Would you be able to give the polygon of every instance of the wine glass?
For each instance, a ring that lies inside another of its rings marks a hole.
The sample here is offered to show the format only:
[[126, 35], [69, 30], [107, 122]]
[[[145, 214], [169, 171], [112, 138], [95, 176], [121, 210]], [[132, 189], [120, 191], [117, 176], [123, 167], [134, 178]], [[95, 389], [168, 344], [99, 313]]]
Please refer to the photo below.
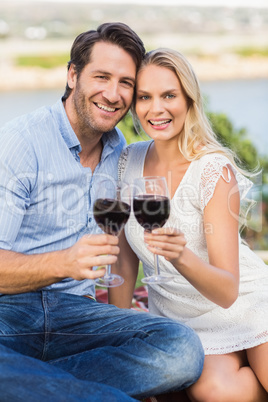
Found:
[[[151, 232], [152, 230], [163, 226], [169, 217], [170, 211], [170, 203], [167, 183], [165, 177], [157, 176], [148, 176], [146, 177], [138, 178], [134, 180], [133, 197], [133, 209], [135, 217], [138, 222], [146, 231]], [[142, 280], [143, 283], [150, 284], [155, 284], [168, 282], [174, 279], [172, 275], [160, 274], [158, 255], [154, 254], [154, 262], [155, 274], [151, 276], [145, 277]]]
[[[130, 195], [129, 186], [124, 182], [111, 179], [105, 179], [98, 184], [96, 192], [97, 196], [93, 206], [93, 214], [96, 222], [101, 229], [106, 233], [118, 236], [124, 227], [129, 217], [131, 208], [130, 207]], [[114, 287], [119, 286], [125, 281], [121, 276], [111, 273], [111, 265], [106, 265], [105, 276], [95, 279], [96, 284], [103, 287]]]

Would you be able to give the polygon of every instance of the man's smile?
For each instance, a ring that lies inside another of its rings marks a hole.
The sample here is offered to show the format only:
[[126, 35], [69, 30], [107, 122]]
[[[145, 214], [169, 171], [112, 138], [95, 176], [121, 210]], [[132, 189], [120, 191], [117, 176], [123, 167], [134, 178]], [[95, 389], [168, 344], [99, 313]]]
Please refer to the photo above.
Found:
[[118, 108], [111, 107], [101, 104], [102, 103], [98, 103], [94, 102], [94, 103], [99, 109], [109, 112], [115, 112], [115, 111], [120, 109]]

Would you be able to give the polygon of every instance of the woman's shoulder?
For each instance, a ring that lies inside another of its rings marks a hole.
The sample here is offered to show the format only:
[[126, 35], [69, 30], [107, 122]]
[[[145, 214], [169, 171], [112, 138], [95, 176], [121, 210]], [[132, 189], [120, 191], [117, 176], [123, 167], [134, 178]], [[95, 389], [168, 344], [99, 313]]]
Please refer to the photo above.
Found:
[[252, 186], [252, 182], [241, 173], [228, 157], [220, 153], [215, 152], [213, 153], [208, 153], [202, 156], [198, 160], [194, 161], [195, 163], [195, 168], [192, 174], [199, 183], [200, 195], [201, 201], [201, 205], [206, 206], [209, 201], [212, 197], [219, 179], [222, 178], [226, 183], [230, 183], [231, 179], [231, 172], [233, 173], [237, 182], [239, 188], [240, 194], [241, 199], [245, 198], [246, 195]]
[[228, 157], [218, 152], [215, 152], [211, 153], [207, 153], [203, 154], [200, 158], [195, 161], [199, 169], [201, 168], [199, 167], [204, 167], [207, 165], [215, 166], [216, 169], [216, 167], [225, 166], [229, 164], [231, 165], [232, 164]]
[[[217, 178], [223, 174], [224, 168], [227, 168], [227, 171], [231, 169], [236, 175], [238, 172], [236, 168], [228, 157], [220, 153], [215, 152], [211, 153], [205, 153], [199, 158], [193, 161], [193, 167], [192, 172], [197, 180], [206, 181], [212, 178]], [[229, 173], [228, 176], [229, 178]]]
[[151, 142], [152, 141], [137, 141], [139, 142], [132, 143], [124, 148], [122, 152], [122, 154], [128, 155], [132, 154], [139, 153], [143, 150], [146, 151], [148, 148]]
[[144, 159], [149, 146], [151, 142], [152, 141], [139, 141], [137, 142], [129, 145], [122, 150], [118, 165], [118, 175], [119, 179], [123, 179], [127, 171], [131, 171], [135, 168], [137, 169], [138, 167], [143, 165]]
[[142, 156], [146, 153], [151, 141], [138, 141], [127, 146], [122, 150], [119, 162], [119, 166], [121, 164], [125, 166], [127, 162], [136, 158], [140, 159], [144, 157]]

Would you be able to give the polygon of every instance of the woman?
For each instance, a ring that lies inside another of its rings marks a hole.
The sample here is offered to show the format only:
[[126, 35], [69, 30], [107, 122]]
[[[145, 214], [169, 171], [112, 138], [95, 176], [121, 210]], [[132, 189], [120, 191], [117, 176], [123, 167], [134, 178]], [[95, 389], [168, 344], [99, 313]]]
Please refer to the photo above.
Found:
[[130, 145], [122, 156], [119, 168], [120, 177], [129, 181], [142, 176], [165, 176], [169, 186], [171, 201], [171, 215], [165, 227], [146, 234], [132, 215], [126, 227], [126, 238], [133, 252], [126, 247], [121, 252], [121, 268], [117, 267], [118, 272], [127, 279], [124, 286], [111, 292], [110, 301], [122, 307], [129, 307], [137, 271], [137, 258], [143, 262], [145, 276], [153, 274], [153, 253], [158, 253], [161, 271], [176, 275], [176, 280], [162, 285], [150, 285], [148, 291], [150, 312], [182, 321], [192, 327], [199, 335], [206, 354], [204, 368], [200, 379], [186, 391], [190, 401], [245, 402], [268, 401], [268, 268], [241, 240], [239, 233], [239, 218], [240, 202], [251, 187], [251, 183], [237, 166], [232, 153], [218, 142], [204, 113], [198, 81], [189, 63], [180, 53], [166, 49], [159, 49], [148, 53], [138, 73], [134, 113], [151, 140]]

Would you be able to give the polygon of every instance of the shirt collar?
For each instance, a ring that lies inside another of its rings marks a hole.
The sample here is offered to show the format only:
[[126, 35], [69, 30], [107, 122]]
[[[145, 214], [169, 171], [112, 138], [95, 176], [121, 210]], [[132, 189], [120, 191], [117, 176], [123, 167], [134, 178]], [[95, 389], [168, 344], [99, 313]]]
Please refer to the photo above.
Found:
[[[72, 128], [66, 113], [62, 100], [61, 99], [56, 102], [56, 104], [52, 106], [52, 113], [54, 117], [57, 122], [60, 132], [65, 142], [69, 149], [76, 147], [81, 151], [81, 146], [79, 141], [73, 129]], [[102, 159], [108, 155], [115, 147], [119, 145], [120, 141], [120, 137], [118, 133], [116, 127], [110, 131], [103, 134], [102, 139], [103, 143], [103, 147], [105, 151], [102, 156]]]

